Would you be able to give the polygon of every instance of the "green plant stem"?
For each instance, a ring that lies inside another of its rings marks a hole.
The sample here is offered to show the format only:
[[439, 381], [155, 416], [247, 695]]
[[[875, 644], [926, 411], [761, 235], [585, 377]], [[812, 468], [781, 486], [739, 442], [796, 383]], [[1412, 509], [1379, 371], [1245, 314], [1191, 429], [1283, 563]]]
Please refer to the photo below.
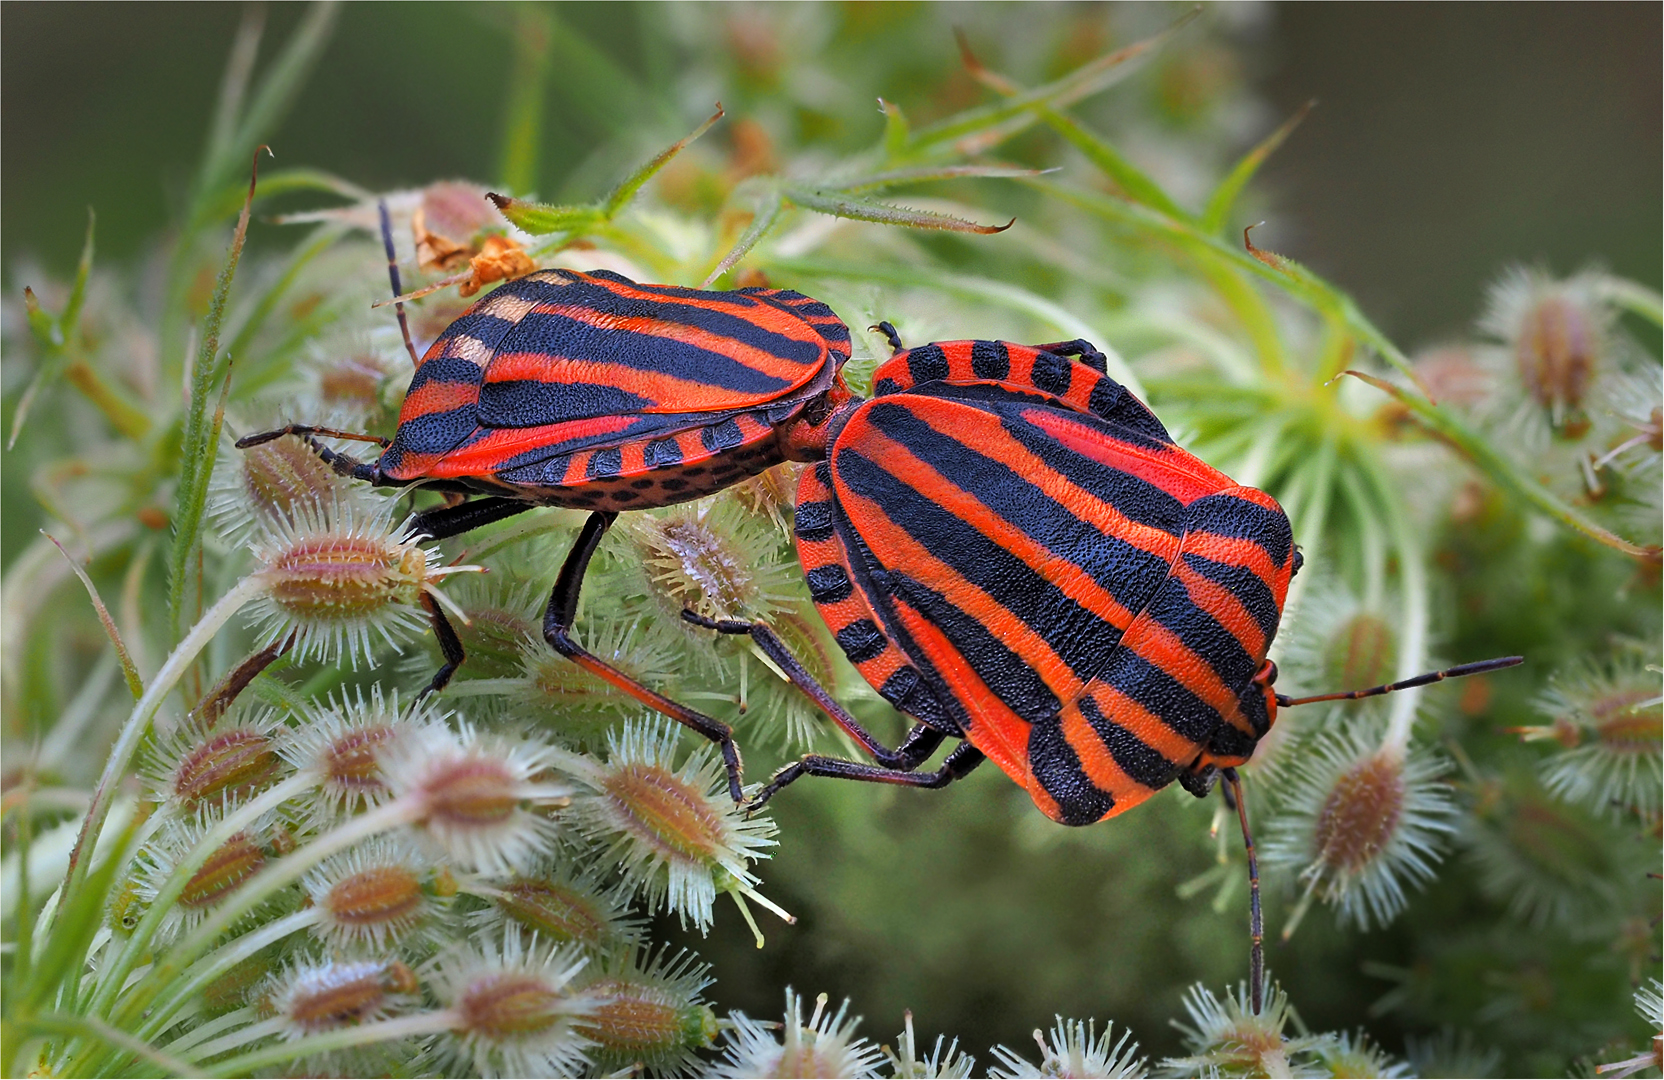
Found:
[[94, 793], [93, 800], [71, 856], [70, 865], [62, 891], [66, 902], [75, 896], [86, 877], [91, 856], [115, 792], [156, 712], [200, 653], [232, 616], [266, 588], [266, 581], [258, 575], [250, 575], [224, 596], [200, 619], [168, 657], [124, 723]]
[[352, 820], [319, 837], [260, 871], [216, 908], [213, 913], [158, 960], [139, 987], [131, 988], [117, 1022], [125, 1024], [141, 1013], [158, 991], [174, 980], [240, 918], [272, 894], [295, 881], [326, 858], [358, 842], [414, 821], [423, 806], [418, 800], [398, 799]]
[[238, 1076], [255, 1070], [285, 1063], [299, 1057], [416, 1036], [440, 1033], [450, 1029], [459, 1019], [451, 1009], [405, 1016], [309, 1036], [303, 1039], [253, 1051], [212, 1065], [214, 1076]]
[[103, 1014], [108, 1010], [127, 977], [147, 950], [168, 911], [194, 875], [211, 856], [233, 836], [281, 804], [315, 786], [318, 778], [308, 772], [300, 772], [286, 779], [229, 813], [204, 834], [173, 870], [128, 940], [121, 956], [100, 975], [98, 990], [89, 1007], [90, 1013]]
[[[1427, 581], [1422, 546], [1414, 531], [1408, 510], [1399, 498], [1396, 487], [1377, 461], [1369, 461], [1368, 474], [1382, 507], [1382, 516], [1388, 523], [1398, 558], [1401, 593], [1400, 624], [1403, 628], [1400, 640], [1396, 678], [1404, 680], [1418, 674], [1425, 668], [1429, 614]], [[1420, 687], [1398, 692], [1394, 697], [1383, 747], [1401, 755], [1407, 750], [1422, 691]]]

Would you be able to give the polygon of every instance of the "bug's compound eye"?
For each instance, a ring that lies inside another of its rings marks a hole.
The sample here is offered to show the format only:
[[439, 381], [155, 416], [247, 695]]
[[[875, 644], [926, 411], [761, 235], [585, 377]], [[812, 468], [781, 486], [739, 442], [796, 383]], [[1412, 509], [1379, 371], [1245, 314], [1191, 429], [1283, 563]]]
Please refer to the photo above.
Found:
[[1300, 572], [1304, 564], [1304, 556], [1298, 545], [1296, 545], [1293, 552], [1292, 567], [1290, 573], [1291, 579]]
[[1268, 659], [1263, 661], [1252, 681], [1254, 686], [1269, 689], [1275, 682], [1279, 673], [1276, 664]]

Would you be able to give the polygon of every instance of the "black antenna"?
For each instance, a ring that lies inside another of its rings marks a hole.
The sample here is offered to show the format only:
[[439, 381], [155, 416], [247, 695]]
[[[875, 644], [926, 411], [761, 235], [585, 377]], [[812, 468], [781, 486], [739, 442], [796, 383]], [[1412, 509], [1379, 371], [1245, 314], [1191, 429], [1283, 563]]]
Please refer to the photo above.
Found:
[[396, 257], [390, 222], [390, 217], [385, 200], [378, 200], [381, 233], [387, 260], [388, 272], [398, 320], [405, 345], [414, 365], [419, 367], [420, 361], [411, 336], [403, 303], [398, 299], [403, 293]]
[[1291, 698], [1281, 694], [1276, 695], [1277, 704], [1281, 707], [1286, 707], [1333, 700], [1350, 700], [1382, 695], [1401, 690], [1432, 684], [1451, 678], [1457, 678], [1511, 667], [1523, 663], [1523, 656], [1510, 656], [1460, 665], [1439, 671], [1422, 674], [1406, 680], [1364, 689], [1297, 698]]

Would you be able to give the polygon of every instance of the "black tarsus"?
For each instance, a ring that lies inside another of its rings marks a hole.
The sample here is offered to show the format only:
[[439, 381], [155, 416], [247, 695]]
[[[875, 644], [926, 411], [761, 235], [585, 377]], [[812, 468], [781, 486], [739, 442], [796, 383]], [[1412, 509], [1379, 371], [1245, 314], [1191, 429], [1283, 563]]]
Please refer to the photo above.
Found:
[[617, 511], [595, 511], [590, 514], [561, 568], [545, 614], [543, 629], [544, 638], [554, 650], [621, 691], [689, 728], [719, 746], [726, 768], [730, 796], [736, 804], [744, 804], [741, 757], [730, 728], [721, 722], [655, 692], [588, 651], [571, 636], [583, 579], [589, 563], [606, 531], [617, 517]]
[[923, 773], [917, 771], [947, 738], [945, 733], [922, 723], [911, 728], [899, 746], [892, 750], [871, 734], [816, 681], [772, 630], [763, 623], [713, 619], [685, 609], [681, 615], [686, 622], [724, 634], [750, 636], [798, 689], [808, 697], [860, 745], [878, 764], [810, 754], [781, 768], [747, 804], [750, 809], [760, 807], [777, 792], [803, 776], [809, 775], [937, 789], [965, 775], [985, 760], [984, 755], [966, 742], [951, 751], [936, 771]]
[[1107, 374], [1107, 356], [1091, 343], [1082, 338], [1069, 341], [1051, 343], [1031, 346], [1036, 349], [1067, 357], [1077, 357], [1081, 362], [1102, 374]]
[[1279, 708], [1333, 700], [1352, 700], [1381, 695], [1401, 690], [1428, 685], [1452, 678], [1456, 678], [1503, 669], [1521, 664], [1525, 659], [1521, 656], [1509, 656], [1459, 665], [1439, 671], [1425, 673], [1406, 680], [1364, 689], [1298, 698], [1292, 698], [1281, 694], [1275, 695]]
[[414, 365], [419, 366], [420, 360], [412, 339], [403, 302], [398, 299], [403, 293], [391, 230], [390, 219], [385, 200], [378, 200], [378, 207], [381, 232], [387, 261], [389, 277], [398, 321], [405, 346]]
[[[928, 789], [940, 788], [966, 775], [986, 760], [985, 756], [969, 743], [961, 743], [945, 759], [937, 770], [924, 773], [911, 769], [888, 768], [842, 759], [808, 755], [780, 769], [748, 804], [748, 809], [760, 807], [781, 789], [805, 775], [813, 775], [868, 782], [885, 783]], [[938, 743], [942, 737], [940, 732], [932, 732]]]
[[887, 321], [882, 321], [877, 324], [868, 328], [869, 330], [881, 332], [886, 338], [894, 353], [906, 351], [897, 330], [893, 324]]
[[1250, 887], [1250, 926], [1251, 946], [1249, 975], [1252, 1011], [1257, 1016], [1263, 1011], [1264, 981], [1264, 932], [1256, 849], [1251, 835], [1244, 792], [1239, 775], [1234, 768], [1224, 768], [1219, 772], [1226, 785], [1221, 790], [1227, 793], [1227, 804], [1233, 803], [1239, 821], [1246, 850]]

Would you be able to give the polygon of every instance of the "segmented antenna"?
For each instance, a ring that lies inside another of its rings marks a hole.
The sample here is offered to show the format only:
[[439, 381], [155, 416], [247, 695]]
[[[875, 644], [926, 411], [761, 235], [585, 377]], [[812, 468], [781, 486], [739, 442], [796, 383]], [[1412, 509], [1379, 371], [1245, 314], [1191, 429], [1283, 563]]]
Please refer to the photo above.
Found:
[[[387, 260], [388, 271], [393, 297], [398, 298], [403, 294], [392, 235], [389, 212], [384, 200], [378, 200], [378, 205], [381, 233]], [[400, 328], [404, 343], [414, 365], [419, 367], [420, 361], [412, 339], [403, 302], [395, 298], [395, 307]]]
[[1364, 689], [1326, 694], [1300, 698], [1291, 698], [1281, 694], [1275, 696], [1280, 708], [1325, 701], [1358, 699], [1386, 694], [1397, 691], [1436, 683], [1449, 678], [1457, 678], [1511, 667], [1523, 663], [1524, 658], [1520, 656], [1510, 656], [1465, 664], [1438, 671], [1422, 674], [1406, 680]]

